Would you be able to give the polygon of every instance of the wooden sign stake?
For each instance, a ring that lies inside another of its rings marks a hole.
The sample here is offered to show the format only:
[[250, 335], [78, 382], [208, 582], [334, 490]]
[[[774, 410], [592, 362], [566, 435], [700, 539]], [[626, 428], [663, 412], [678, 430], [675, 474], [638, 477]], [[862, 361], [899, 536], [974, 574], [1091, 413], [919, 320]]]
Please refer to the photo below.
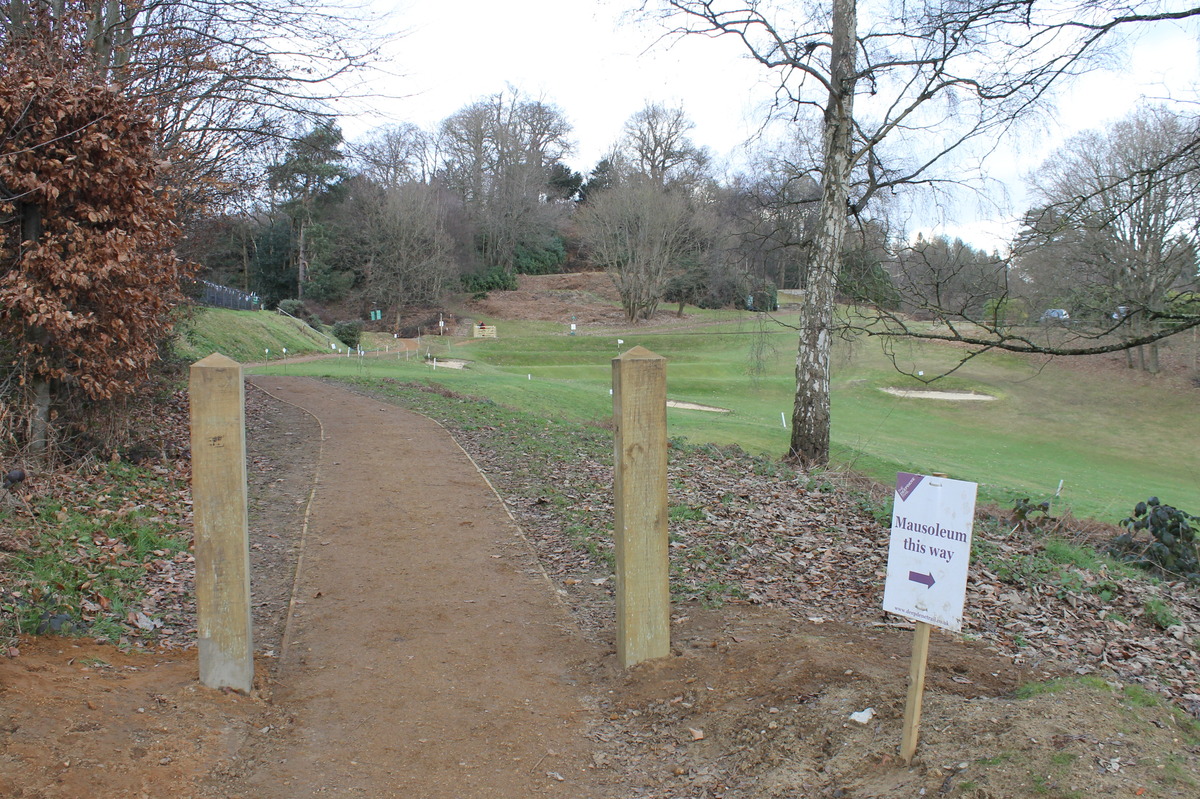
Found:
[[917, 621], [915, 627], [909, 677], [909, 685], [904, 717], [900, 759], [905, 764], [909, 763], [915, 753], [918, 744], [920, 723], [931, 629], [928, 623]]
[[[900, 755], [901, 762], [908, 764], [914, 756], [918, 743], [931, 630], [931, 624], [916, 620], [915, 627], [909, 677], [909, 684], [904, 717]], [[934, 472], [932, 477], [947, 478], [947, 474]]]

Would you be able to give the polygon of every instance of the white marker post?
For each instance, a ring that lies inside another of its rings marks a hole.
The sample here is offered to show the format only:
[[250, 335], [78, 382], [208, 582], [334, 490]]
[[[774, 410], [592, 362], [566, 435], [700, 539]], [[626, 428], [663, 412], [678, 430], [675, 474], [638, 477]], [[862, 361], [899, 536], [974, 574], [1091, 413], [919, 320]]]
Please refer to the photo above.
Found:
[[904, 763], [910, 762], [917, 746], [931, 625], [958, 632], [961, 627], [972, 534], [977, 484], [950, 479], [943, 475], [929, 476], [901, 473], [897, 476], [883, 610], [913, 619], [916, 624], [900, 756]]

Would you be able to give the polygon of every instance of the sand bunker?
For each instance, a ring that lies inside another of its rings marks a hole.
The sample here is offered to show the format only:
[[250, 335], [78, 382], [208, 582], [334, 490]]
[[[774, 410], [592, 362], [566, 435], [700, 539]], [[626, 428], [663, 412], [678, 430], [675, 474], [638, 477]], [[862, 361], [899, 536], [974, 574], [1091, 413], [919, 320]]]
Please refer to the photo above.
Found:
[[444, 359], [438, 358], [426, 361], [427, 365], [437, 368], [464, 369], [470, 362], [465, 360], [453, 359]]
[[961, 391], [907, 390], [887, 387], [880, 390], [895, 396], [906, 398], [928, 399], [958, 401], [991, 401], [997, 398], [990, 395], [972, 392]]
[[693, 410], [722, 413], [730, 413], [729, 409], [692, 403], [667, 400], [666, 407]]

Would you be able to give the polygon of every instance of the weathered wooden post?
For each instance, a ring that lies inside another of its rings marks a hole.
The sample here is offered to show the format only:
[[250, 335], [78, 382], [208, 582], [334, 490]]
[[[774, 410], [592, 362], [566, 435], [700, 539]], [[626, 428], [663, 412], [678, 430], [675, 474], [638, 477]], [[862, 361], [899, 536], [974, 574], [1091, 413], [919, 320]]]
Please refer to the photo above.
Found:
[[629, 667], [644, 660], [666, 656], [670, 650], [670, 612], [667, 513], [666, 359], [639, 346], [613, 359], [613, 385], [615, 433], [615, 515], [617, 654], [621, 667]]
[[200, 681], [206, 686], [250, 692], [253, 681], [253, 653], [250, 599], [243, 369], [239, 363], [216, 353], [193, 364], [190, 371], [190, 393], [193, 510], [194, 520]]
[[911, 763], [918, 745], [931, 630], [931, 624], [916, 620], [914, 631], [913, 646], [910, 664], [909, 683], [903, 722], [900, 761], [906, 764]]

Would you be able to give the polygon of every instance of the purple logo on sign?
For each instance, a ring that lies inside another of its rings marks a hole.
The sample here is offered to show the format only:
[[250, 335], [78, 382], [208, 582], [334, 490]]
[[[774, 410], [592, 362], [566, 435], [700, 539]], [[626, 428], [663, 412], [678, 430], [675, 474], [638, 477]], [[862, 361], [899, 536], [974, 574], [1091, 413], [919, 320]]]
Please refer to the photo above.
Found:
[[918, 475], [907, 473], [898, 473], [896, 487], [896, 492], [900, 497], [902, 501], [907, 500], [919, 484], [924, 479], [922, 475]]

